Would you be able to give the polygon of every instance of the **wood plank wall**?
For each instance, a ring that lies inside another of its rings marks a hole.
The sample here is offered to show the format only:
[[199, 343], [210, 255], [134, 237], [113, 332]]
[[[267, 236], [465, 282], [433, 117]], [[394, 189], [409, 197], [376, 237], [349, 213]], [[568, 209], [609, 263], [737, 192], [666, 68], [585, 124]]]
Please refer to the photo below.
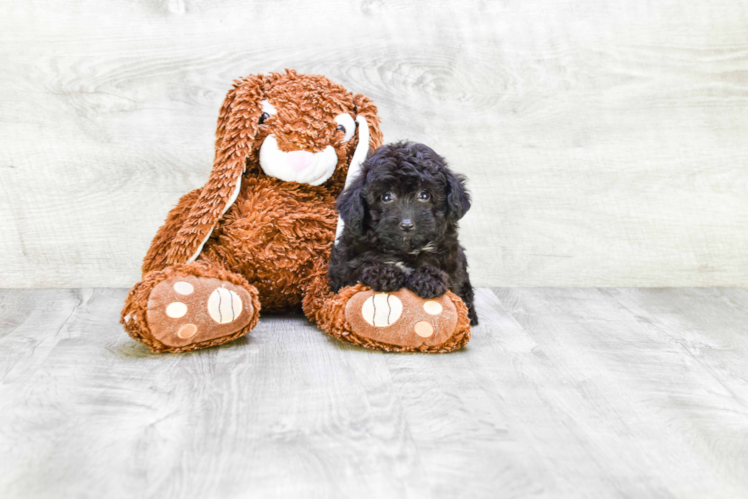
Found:
[[415, 1], [358, 0], [251, 2], [243, 0], [192, 0], [70, 1], [0, 0], [0, 287], [52, 287], [129, 286], [138, 279], [141, 260], [156, 229], [180, 195], [203, 184], [210, 169], [216, 112], [234, 77], [295, 67], [301, 72], [322, 73], [354, 90], [371, 96], [380, 107], [386, 140], [412, 139], [432, 145], [469, 177], [475, 205], [461, 227], [476, 286], [667, 286], [748, 285], [748, 1], [593, 0]]

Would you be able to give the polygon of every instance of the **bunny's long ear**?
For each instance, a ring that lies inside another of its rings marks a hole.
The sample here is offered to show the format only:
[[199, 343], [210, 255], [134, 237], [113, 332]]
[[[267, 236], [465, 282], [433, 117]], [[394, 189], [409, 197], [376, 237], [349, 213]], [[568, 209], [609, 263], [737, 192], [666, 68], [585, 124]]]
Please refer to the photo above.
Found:
[[[359, 142], [357, 146], [348, 169], [343, 193], [345, 196], [345, 191], [350, 189], [352, 182], [357, 178], [361, 171], [361, 166], [366, 159], [369, 153], [375, 150], [382, 145], [383, 141], [382, 133], [380, 127], [380, 120], [377, 113], [377, 109], [373, 102], [367, 97], [361, 94], [354, 95], [354, 103], [356, 107], [356, 121], [358, 125], [358, 138]], [[336, 232], [336, 241], [342, 233], [345, 222], [343, 217], [339, 216]], [[343, 211], [341, 208], [341, 215]]]
[[246, 158], [252, 150], [258, 129], [264, 95], [264, 86], [268, 79], [262, 75], [254, 75], [236, 81], [233, 88], [229, 91], [220, 110], [217, 127], [215, 159], [210, 176], [167, 252], [167, 262], [172, 265], [189, 262], [197, 258], [219, 219], [235, 201], [241, 187], [241, 179], [245, 166]]
[[382, 145], [383, 141], [383, 136], [381, 130], [381, 126], [377, 108], [371, 99], [361, 94], [356, 94], [354, 97], [354, 103], [356, 107], [356, 119], [362, 117], [366, 119], [369, 130], [370, 139], [369, 142], [369, 150], [374, 151]]

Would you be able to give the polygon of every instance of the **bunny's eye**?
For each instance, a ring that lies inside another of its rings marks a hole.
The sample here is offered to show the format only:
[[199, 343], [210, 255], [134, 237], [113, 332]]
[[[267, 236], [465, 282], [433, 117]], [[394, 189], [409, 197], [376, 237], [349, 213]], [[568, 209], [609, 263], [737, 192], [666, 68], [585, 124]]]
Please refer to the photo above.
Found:
[[351, 116], [347, 114], [341, 114], [335, 117], [335, 121], [337, 124], [336, 130], [343, 131], [344, 135], [342, 142], [346, 142], [352, 138], [354, 134], [356, 126], [355, 122]]
[[261, 101], [261, 108], [263, 112], [259, 119], [259, 124], [264, 124], [268, 120], [271, 115], [276, 115], [277, 111], [275, 107], [266, 99], [266, 100]]

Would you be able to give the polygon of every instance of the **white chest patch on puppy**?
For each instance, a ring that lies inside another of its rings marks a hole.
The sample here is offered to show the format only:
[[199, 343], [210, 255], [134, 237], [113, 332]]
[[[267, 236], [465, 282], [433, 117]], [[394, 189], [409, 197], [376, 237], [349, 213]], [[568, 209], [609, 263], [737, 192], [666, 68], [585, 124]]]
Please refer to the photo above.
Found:
[[402, 262], [401, 261], [391, 260], [387, 260], [384, 264], [392, 265], [399, 268], [407, 274], [411, 274], [414, 270], [413, 268], [408, 266]]
[[417, 255], [421, 253], [432, 253], [436, 251], [436, 246], [432, 243], [430, 242], [424, 246], [419, 249], [409, 252], [412, 255]]

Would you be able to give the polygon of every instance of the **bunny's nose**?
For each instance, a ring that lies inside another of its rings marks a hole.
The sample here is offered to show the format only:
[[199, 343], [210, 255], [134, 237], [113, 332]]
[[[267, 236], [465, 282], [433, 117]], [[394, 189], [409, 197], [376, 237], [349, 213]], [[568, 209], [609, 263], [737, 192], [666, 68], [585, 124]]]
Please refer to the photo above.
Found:
[[288, 153], [287, 154], [287, 161], [289, 165], [294, 171], [299, 172], [309, 167], [312, 163], [315, 154], [309, 152], [303, 151], [293, 151]]
[[415, 224], [413, 223], [411, 219], [403, 219], [400, 224], [400, 228], [405, 232], [409, 232], [413, 230], [415, 228]]

